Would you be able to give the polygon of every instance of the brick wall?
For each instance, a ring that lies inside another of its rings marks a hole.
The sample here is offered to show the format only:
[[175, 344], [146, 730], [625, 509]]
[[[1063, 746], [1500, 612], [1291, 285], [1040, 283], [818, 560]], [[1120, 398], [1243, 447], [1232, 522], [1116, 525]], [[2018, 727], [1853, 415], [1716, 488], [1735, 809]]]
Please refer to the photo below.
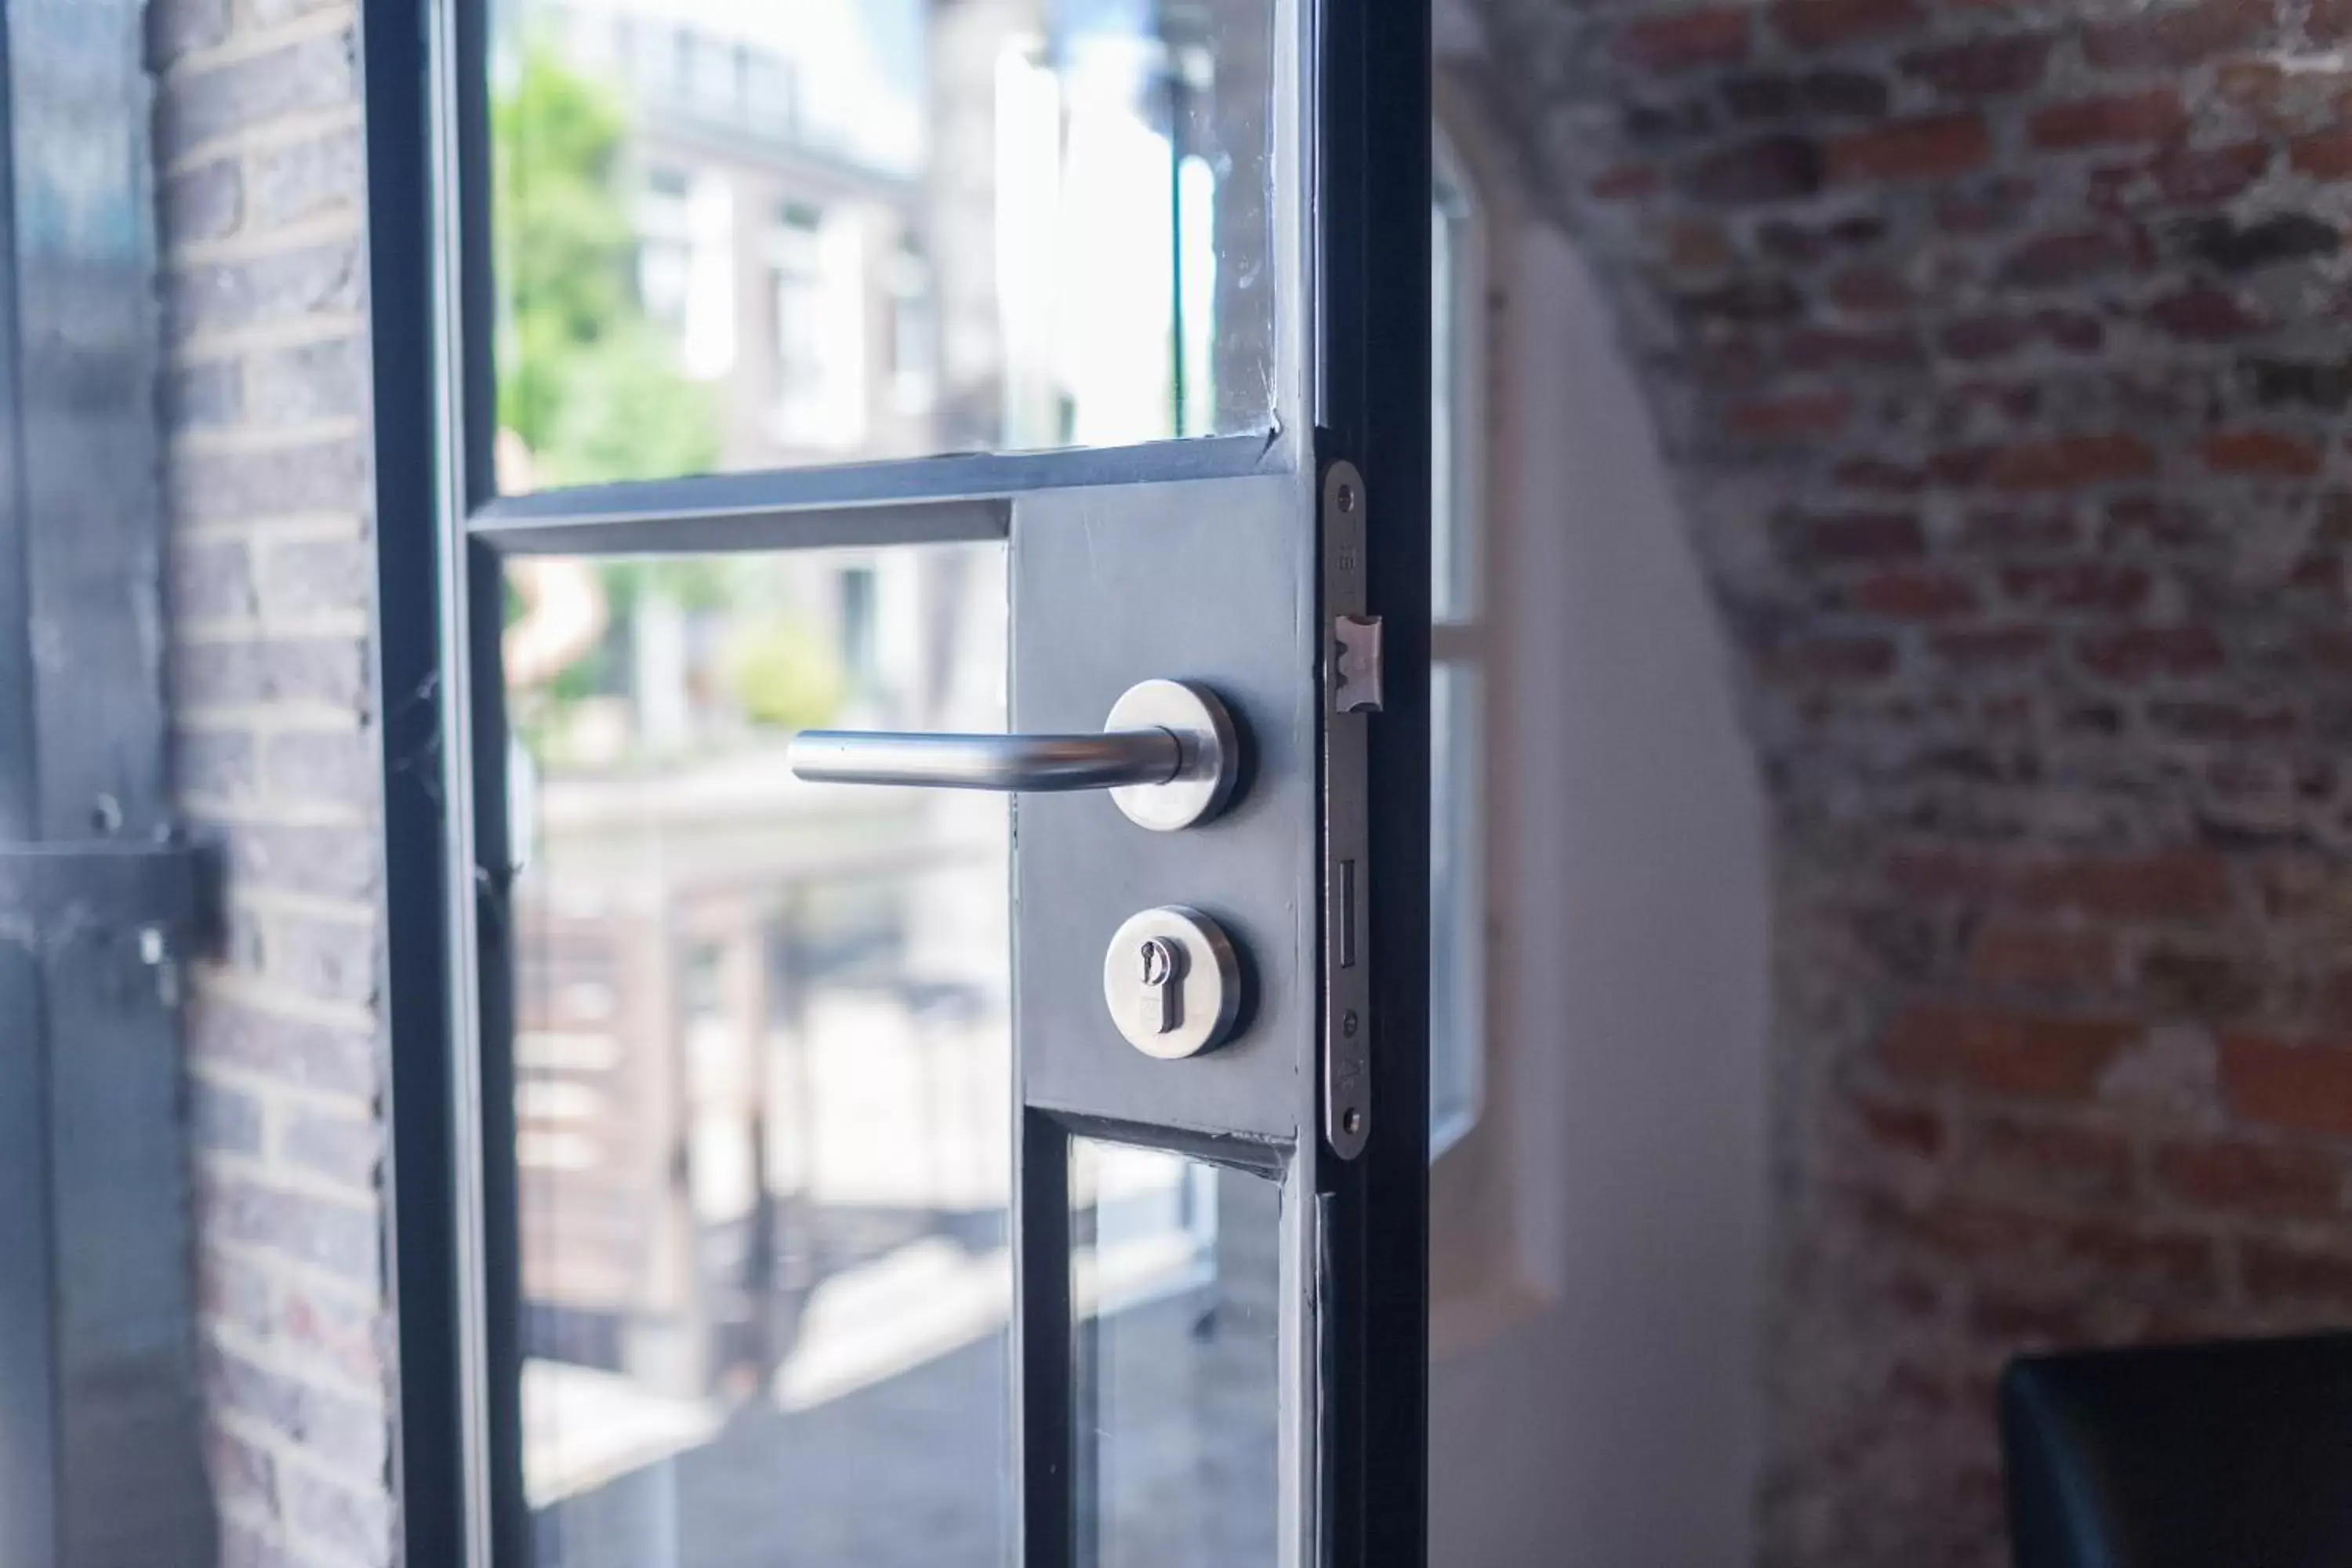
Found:
[[149, 52], [158, 79], [156, 155], [163, 251], [174, 759], [181, 811], [226, 837], [232, 856], [230, 952], [192, 976], [188, 1034], [209, 1466], [222, 1504], [225, 1564], [366, 1565], [390, 1561], [391, 1339], [383, 1258], [378, 760], [371, 720], [373, 573], [362, 134], [354, 5], [344, 0], [152, 0]]
[[1776, 1215], [1764, 1556], [1772, 1563], [1917, 1568], [2002, 1562], [1990, 1386], [2005, 1356], [2028, 1347], [2343, 1321], [2352, 1311], [2352, 877], [2343, 744], [2352, 733], [2351, 489], [2342, 415], [2352, 399], [2352, 6], [2337, 1], [1781, 0], [1692, 8], [1644, 0], [1482, 0], [1498, 92], [1524, 130], [1539, 185], [1609, 279], [1739, 663], [1747, 715], [1777, 812]]

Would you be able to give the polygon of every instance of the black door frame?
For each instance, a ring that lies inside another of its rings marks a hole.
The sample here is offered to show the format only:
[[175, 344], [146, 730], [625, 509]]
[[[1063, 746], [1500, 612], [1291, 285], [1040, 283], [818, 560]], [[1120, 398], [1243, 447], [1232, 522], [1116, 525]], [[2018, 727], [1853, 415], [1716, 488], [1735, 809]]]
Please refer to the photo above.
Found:
[[[42, 968], [34, 951], [16, 943], [0, 943], [0, 1251], [12, 1264], [0, 1277], [0, 1409], [7, 1425], [0, 1454], [0, 1559], [48, 1568], [57, 1561], [58, 1394], [51, 1355], [54, 1311], [49, 1176], [47, 1051], [42, 1005]], [[28, 843], [40, 838], [38, 756], [34, 716], [37, 694], [31, 645], [31, 513], [25, 482], [19, 360], [11, 20], [0, 7], [0, 841]]]
[[216, 1529], [201, 1462], [183, 1069], [173, 963], [212, 935], [213, 860], [188, 847], [171, 818], [162, 624], [164, 530], [157, 397], [160, 357], [151, 94], [139, 0], [85, 0], [85, 4], [0, 5], [0, 1562], [45, 1568], [131, 1561], [197, 1568], [214, 1560]]
[[[468, 668], [467, 647], [495, 647], [495, 627], [447, 628], [445, 611], [460, 582], [477, 616], [499, 614], [499, 536], [530, 534], [546, 548], [572, 531], [656, 516], [690, 520], [666, 536], [691, 549], [693, 517], [733, 532], [751, 518], [790, 530], [740, 479], [724, 476], [496, 500], [487, 439], [447, 442], [449, 386], [478, 419], [493, 407], [488, 333], [445, 346], [438, 330], [446, 289], [473, 323], [488, 319], [487, 180], [456, 177], [481, 148], [437, 135], [438, 125], [486, 122], [487, 0], [429, 0], [417, 6], [364, 6], [384, 778], [394, 1277], [401, 1357], [399, 1480], [407, 1560], [432, 1568], [518, 1568], [528, 1560], [516, 1507], [501, 1508], [506, 1540], [479, 1532], [494, 1494], [520, 1498], [520, 1476], [470, 1476], [464, 1460], [467, 1430], [514, 1431], [518, 1414], [487, 1365], [512, 1363], [511, 1315], [490, 1314], [491, 1338], [476, 1365], [457, 1325], [482, 1304], [467, 1297], [465, 1248], [480, 1246], [489, 1296], [510, 1293], [514, 1237], [478, 1231], [513, 1212], [498, 1161], [481, 1161], [479, 1193], [457, 1173], [510, 1136], [498, 1063], [457, 1058], [457, 1008], [480, 1005], [485, 1039], [499, 1032], [506, 998], [466, 971], [467, 927], [495, 953], [508, 857], [499, 833], [503, 728], [495, 671]], [[1370, 732], [1370, 842], [1381, 880], [1368, 936], [1374, 990], [1373, 1135], [1362, 1157], [1340, 1165], [1321, 1199], [1338, 1316], [1324, 1430], [1335, 1495], [1325, 1500], [1332, 1564], [1419, 1564], [1426, 1555], [1428, 725], [1430, 59], [1428, 0], [1300, 0], [1308, 9], [1320, 120], [1313, 195], [1326, 231], [1378, 237], [1316, 258], [1319, 451], [1344, 453], [1361, 468], [1370, 496], [1369, 597], [1388, 637], [1386, 708]], [[985, 501], [1040, 481], [1110, 482], [1134, 475], [1132, 453], [930, 459], [925, 468], [935, 500]], [[459, 686], [472, 688], [475, 800], [472, 889], [450, 887], [445, 712]], [[1154, 454], [1153, 477], [1200, 478], [1255, 469], [1265, 443], [1249, 438], [1187, 442]], [[847, 468], [793, 476], [792, 501], [825, 507], [814, 526], [839, 531], [878, 472]], [[457, 248], [436, 252], [436, 189], [467, 192]], [[445, 559], [437, 517], [453, 508], [470, 520], [465, 560]], [[436, 74], [437, 51], [476, 67]], [[800, 531], [791, 543], [868, 537]], [[460, 445], [464, 473], [444, 468]]]

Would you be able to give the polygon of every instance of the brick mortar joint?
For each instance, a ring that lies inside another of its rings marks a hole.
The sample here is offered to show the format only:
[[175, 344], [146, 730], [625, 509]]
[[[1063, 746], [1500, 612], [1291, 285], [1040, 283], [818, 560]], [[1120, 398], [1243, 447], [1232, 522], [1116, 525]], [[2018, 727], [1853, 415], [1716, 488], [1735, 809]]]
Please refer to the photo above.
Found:
[[175, 57], [154, 79], [160, 89], [168, 90], [188, 79], [268, 56], [288, 46], [349, 35], [360, 17], [357, 5], [330, 4], [276, 23], [252, 23], [239, 15], [218, 43], [188, 50]]
[[[365, 438], [372, 444], [373, 432], [367, 421], [356, 416], [335, 416], [294, 422], [260, 422], [247, 420], [174, 431], [167, 439], [167, 452], [173, 458], [280, 454], [316, 446], [340, 446]], [[200, 362], [206, 365], [237, 363], [250, 368], [250, 361], [242, 354], [226, 359]]]
[[[185, 1069], [193, 1082], [227, 1089], [253, 1100], [267, 1118], [274, 1112], [299, 1112], [381, 1128], [383, 1110], [383, 1097], [321, 1089], [257, 1068], [199, 1060], [190, 1062]], [[236, 1174], [291, 1173], [309, 1168], [288, 1163], [278, 1152], [242, 1157], [206, 1150], [196, 1156], [201, 1163], [219, 1162], [237, 1165]], [[384, 1201], [382, 1180], [373, 1177], [363, 1187], [339, 1184], [345, 1195], [363, 1194], [373, 1201]]]
[[233, 329], [210, 329], [194, 332], [165, 345], [164, 362], [173, 368], [184, 368], [258, 352], [368, 339], [372, 321], [365, 310], [343, 311], [311, 311], [299, 316], [257, 321]]
[[[350, 740], [372, 742], [375, 727], [363, 716], [345, 708], [318, 705], [301, 707], [272, 705], [246, 711], [244, 716], [218, 725], [191, 722], [185, 714], [173, 715], [174, 741], [240, 740], [250, 742], [265, 752], [272, 743], [284, 741]], [[182, 799], [192, 802], [204, 798], [201, 792], [182, 791]]]
[[171, 645], [183, 651], [286, 643], [310, 643], [370, 645], [373, 630], [373, 614], [366, 609], [345, 612], [315, 612], [304, 616], [262, 615], [204, 619], [184, 618]]
[[219, 237], [182, 242], [164, 249], [161, 277], [168, 279], [204, 269], [234, 268], [250, 262], [275, 259], [289, 252], [320, 248], [345, 241], [366, 239], [365, 214], [347, 208], [302, 217], [273, 227], [255, 228], [241, 221], [236, 228]]
[[[215, 1238], [206, 1242], [199, 1257], [205, 1268], [231, 1268], [268, 1292], [273, 1304], [290, 1295], [366, 1322], [380, 1331], [388, 1331], [394, 1321], [394, 1304], [387, 1293], [339, 1280], [323, 1280], [286, 1267], [280, 1256]], [[205, 1310], [202, 1318], [208, 1335], [220, 1328], [236, 1328], [236, 1316], [233, 1309]], [[373, 1382], [359, 1380], [371, 1389]]]
[[383, 1021], [379, 1008], [329, 1002], [216, 963], [187, 965], [184, 974], [197, 994], [276, 1018], [348, 1032], [354, 1038], [367, 1037], [383, 1046]]
[[[361, 831], [380, 831], [383, 819], [379, 804], [372, 796], [363, 804], [347, 798], [257, 787], [247, 794], [225, 795], [184, 790], [177, 798], [181, 808], [191, 816], [201, 818], [211, 830], [235, 834], [273, 827], [346, 827]], [[249, 891], [232, 891], [232, 901], [257, 911], [350, 923], [380, 921], [381, 910], [372, 903], [326, 898], [257, 886]]]
[[237, 167], [241, 179], [254, 160], [309, 145], [322, 144], [363, 127], [363, 110], [356, 103], [301, 110], [191, 141], [176, 148], [160, 149], [155, 173], [160, 187], [225, 163]]
[[174, 728], [194, 734], [215, 736], [239, 734], [270, 737], [296, 734], [316, 735], [348, 732], [353, 711], [349, 706], [308, 700], [182, 705], [173, 714]]
[[[223, 1314], [207, 1314], [203, 1329], [210, 1350], [226, 1352], [255, 1368], [308, 1391], [324, 1394], [364, 1409], [382, 1406], [389, 1415], [396, 1390], [394, 1378], [373, 1379], [321, 1375], [320, 1357], [298, 1350], [289, 1352], [278, 1337], [258, 1337]], [[322, 1460], [299, 1438], [282, 1433], [262, 1418], [218, 1403], [215, 1418], [246, 1426], [248, 1423], [257, 1435], [289, 1453], [304, 1453], [310, 1462], [336, 1468], [333, 1461]]]
[[[233, 1190], [312, 1201], [344, 1217], [382, 1219], [389, 1207], [380, 1167], [356, 1182], [338, 1179], [310, 1164], [289, 1160], [282, 1149], [273, 1147], [251, 1156], [200, 1149], [192, 1163], [198, 1205]], [[371, 1106], [369, 1116], [358, 1120], [381, 1124], [380, 1106]], [[297, 1258], [289, 1259], [299, 1267], [311, 1267]]]
[[167, 537], [169, 544], [194, 547], [215, 543], [238, 542], [265, 546], [285, 543], [335, 542], [373, 540], [374, 521], [368, 507], [360, 506], [349, 510], [325, 510], [313, 508], [215, 520], [174, 520]]

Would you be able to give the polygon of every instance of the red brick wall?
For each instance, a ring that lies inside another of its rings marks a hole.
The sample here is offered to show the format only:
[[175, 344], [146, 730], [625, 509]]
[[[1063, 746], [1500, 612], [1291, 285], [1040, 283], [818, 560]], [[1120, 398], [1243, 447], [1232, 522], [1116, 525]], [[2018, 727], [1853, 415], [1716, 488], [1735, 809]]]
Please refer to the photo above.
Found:
[[2352, 5], [2336, 0], [2203, 0], [2148, 6], [1969, 0], [1790, 0], [1727, 7], [1483, 0], [1497, 89], [1526, 132], [1540, 185], [1610, 282], [1739, 663], [1747, 713], [1777, 812], [1776, 1212], [1764, 1557], [1809, 1568], [1918, 1568], [2003, 1562], [1990, 1387], [2006, 1356], [2036, 1346], [2290, 1327], [2352, 1318], [2352, 875], [2343, 745], [2352, 734], [2351, 487], [2343, 416], [2352, 392]]
[[156, 74], [156, 159], [163, 253], [174, 775], [181, 813], [229, 845], [229, 952], [192, 973], [187, 1016], [201, 1338], [212, 1483], [220, 1506], [224, 1568], [373, 1568], [393, 1561], [391, 1332], [383, 1257], [379, 763], [373, 717], [373, 587], [362, 140], [352, 0], [150, 0], [150, 62]]

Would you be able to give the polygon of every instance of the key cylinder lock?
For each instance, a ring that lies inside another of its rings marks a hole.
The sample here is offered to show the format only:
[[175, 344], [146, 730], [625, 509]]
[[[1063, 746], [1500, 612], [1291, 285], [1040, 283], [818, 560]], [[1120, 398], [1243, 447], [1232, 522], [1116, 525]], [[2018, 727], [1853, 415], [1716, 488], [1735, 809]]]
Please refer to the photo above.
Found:
[[1104, 996], [1114, 1023], [1130, 1044], [1149, 1056], [1178, 1060], [1212, 1050], [1232, 1037], [1242, 1010], [1244, 979], [1237, 949], [1215, 921], [1199, 911], [1183, 906], [1167, 906], [1138, 913], [1124, 923], [1110, 942], [1104, 960]]

